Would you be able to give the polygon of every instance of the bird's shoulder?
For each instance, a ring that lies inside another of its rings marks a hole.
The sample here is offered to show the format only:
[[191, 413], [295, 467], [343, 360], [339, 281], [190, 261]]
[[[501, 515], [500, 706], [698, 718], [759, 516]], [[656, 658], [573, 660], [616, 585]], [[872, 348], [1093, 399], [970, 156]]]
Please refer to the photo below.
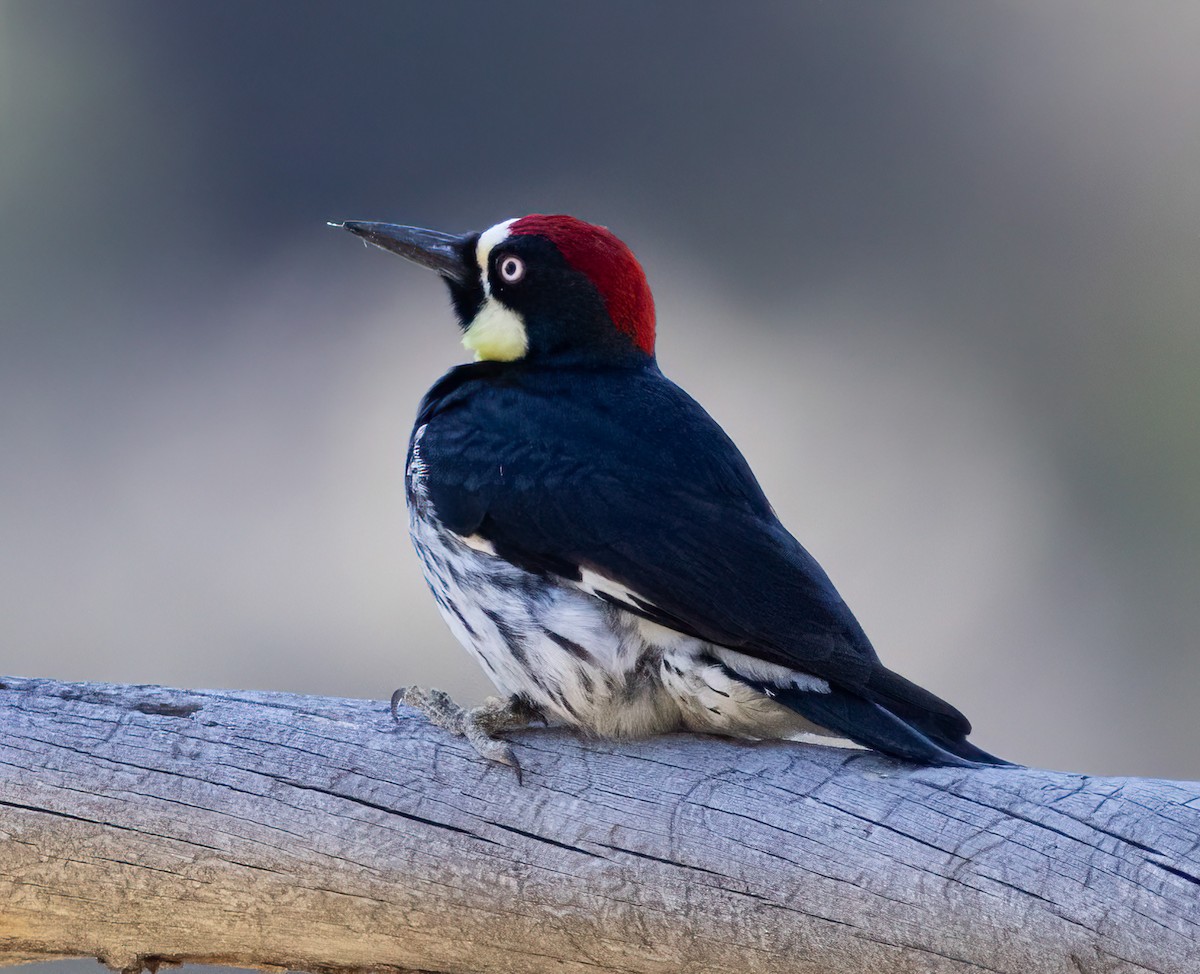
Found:
[[743, 455], [717, 422], [690, 396], [649, 361], [636, 367], [528, 369], [477, 362], [451, 370], [424, 397], [414, 426], [425, 462], [436, 471], [433, 478], [449, 488], [459, 483], [477, 491], [488, 486], [508, 492], [538, 492], [620, 480], [623, 492], [650, 490], [683, 493], [771, 518], [771, 507]]

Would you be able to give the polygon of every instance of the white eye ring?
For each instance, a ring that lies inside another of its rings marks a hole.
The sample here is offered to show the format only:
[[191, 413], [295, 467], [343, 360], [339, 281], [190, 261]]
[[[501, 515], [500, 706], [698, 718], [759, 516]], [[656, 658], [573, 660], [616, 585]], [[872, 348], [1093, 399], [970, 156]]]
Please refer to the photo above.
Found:
[[499, 262], [498, 267], [500, 278], [507, 284], [514, 284], [520, 282], [525, 274], [525, 264], [521, 259], [513, 255], [504, 256]]

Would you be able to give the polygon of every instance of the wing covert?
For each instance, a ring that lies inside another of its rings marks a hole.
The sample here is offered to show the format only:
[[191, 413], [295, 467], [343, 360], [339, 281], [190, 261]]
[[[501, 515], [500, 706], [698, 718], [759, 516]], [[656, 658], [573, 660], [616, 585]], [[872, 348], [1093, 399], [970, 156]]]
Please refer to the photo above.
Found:
[[[636, 596], [635, 611], [675, 629], [784, 666], [797, 668], [852, 688], [865, 686], [878, 661], [865, 635], [821, 567], [777, 520], [740, 452], [706, 412], [656, 371], [638, 401], [630, 401], [628, 375], [616, 397], [600, 381], [582, 389], [576, 384], [553, 409], [518, 387], [477, 386], [464, 396], [460, 385], [422, 408], [421, 456], [428, 469], [427, 495], [443, 525], [460, 535], [482, 534], [500, 555], [527, 569], [579, 582], [584, 570], [598, 574]], [[544, 376], [537, 397], [546, 395]]]

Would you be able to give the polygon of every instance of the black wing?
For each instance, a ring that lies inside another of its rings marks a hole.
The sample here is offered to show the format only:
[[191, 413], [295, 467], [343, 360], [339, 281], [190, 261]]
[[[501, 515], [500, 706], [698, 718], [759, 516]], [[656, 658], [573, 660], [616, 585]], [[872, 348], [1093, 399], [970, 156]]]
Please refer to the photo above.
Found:
[[883, 667], [865, 634], [821, 567], [778, 521], [743, 457], [729, 438], [698, 404], [649, 364], [642, 369], [549, 371], [480, 364], [454, 370], [429, 393], [418, 418], [429, 500], [443, 524], [458, 535], [483, 535], [500, 555], [529, 570], [579, 581], [584, 570], [594, 571], [625, 591], [618, 598], [634, 611], [674, 629], [766, 661], [820, 677], [830, 683], [832, 692], [774, 695], [817, 723], [874, 747], [909, 758], [940, 763], [985, 760], [989, 757], [965, 742], [970, 723], [950, 705]]

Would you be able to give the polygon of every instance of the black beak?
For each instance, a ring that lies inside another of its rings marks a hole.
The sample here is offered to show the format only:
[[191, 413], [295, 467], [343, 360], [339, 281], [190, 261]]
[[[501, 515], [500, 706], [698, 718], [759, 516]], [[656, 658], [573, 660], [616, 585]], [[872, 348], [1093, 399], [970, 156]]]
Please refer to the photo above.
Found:
[[467, 265], [465, 256], [469, 251], [469, 237], [452, 235], [438, 231], [376, 222], [348, 221], [329, 225], [347, 230], [374, 245], [399, 255], [413, 262], [436, 271], [443, 276], [460, 285], [466, 285], [479, 271]]

